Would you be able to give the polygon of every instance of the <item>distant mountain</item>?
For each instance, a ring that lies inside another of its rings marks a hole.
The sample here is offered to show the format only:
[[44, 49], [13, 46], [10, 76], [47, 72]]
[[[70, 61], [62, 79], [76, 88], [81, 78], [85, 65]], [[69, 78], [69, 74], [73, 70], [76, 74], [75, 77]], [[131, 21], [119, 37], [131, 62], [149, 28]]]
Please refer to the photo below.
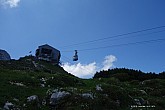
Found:
[[[26, 56], [18, 60], [0, 61], [0, 109], [9, 110], [131, 110], [145, 109], [152, 110], [163, 110], [165, 107], [165, 85], [164, 72], [157, 75], [153, 73], [149, 73], [146, 79], [144, 77], [146, 73], [139, 71], [125, 68], [119, 69], [118, 68], [106, 71], [103, 71], [96, 73], [93, 79], [81, 79], [76, 77], [71, 74], [67, 73], [63, 68], [58, 65], [55, 65], [49, 62], [43, 61], [38, 61], [35, 57], [31, 56]], [[149, 74], [153, 77], [149, 77]]]

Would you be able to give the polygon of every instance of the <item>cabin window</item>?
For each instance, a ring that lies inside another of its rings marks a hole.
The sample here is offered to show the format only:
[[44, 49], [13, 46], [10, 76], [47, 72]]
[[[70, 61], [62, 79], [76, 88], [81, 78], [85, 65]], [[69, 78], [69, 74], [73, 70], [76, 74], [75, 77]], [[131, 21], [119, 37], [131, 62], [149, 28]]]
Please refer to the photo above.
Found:
[[49, 49], [42, 48], [41, 53], [43, 54], [47, 54], [49, 55], [53, 52], [51, 51], [53, 50]]

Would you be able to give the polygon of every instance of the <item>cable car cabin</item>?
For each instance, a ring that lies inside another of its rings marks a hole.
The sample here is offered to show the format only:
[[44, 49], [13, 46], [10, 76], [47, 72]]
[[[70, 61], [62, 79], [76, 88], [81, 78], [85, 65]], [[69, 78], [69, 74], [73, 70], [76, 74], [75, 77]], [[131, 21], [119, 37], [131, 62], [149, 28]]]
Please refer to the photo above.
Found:
[[78, 59], [78, 55], [74, 55], [73, 57], [73, 61], [77, 61]]
[[78, 53], [76, 49], [75, 51], [75, 55], [73, 57], [73, 61], [77, 61], [78, 60], [78, 56], [77, 53]]

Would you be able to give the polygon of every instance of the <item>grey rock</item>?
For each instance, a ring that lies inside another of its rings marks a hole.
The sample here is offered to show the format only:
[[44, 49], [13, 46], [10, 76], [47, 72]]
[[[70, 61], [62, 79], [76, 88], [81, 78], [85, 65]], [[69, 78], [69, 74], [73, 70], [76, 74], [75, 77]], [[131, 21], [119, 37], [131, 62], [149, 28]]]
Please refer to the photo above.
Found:
[[139, 99], [134, 99], [136, 105], [142, 105]]
[[120, 104], [120, 100], [116, 100], [115, 102], [117, 106], [120, 106], [121, 102]]
[[14, 106], [15, 105], [10, 102], [6, 102], [3, 108], [5, 110], [9, 110], [13, 109]]
[[141, 82], [141, 85], [146, 85], [146, 83], [151, 82], [151, 80], [145, 80]]
[[45, 84], [41, 84], [40, 87], [45, 87]]
[[19, 102], [19, 99], [15, 98], [14, 97], [13, 101], [18, 102]]
[[101, 85], [96, 85], [96, 90], [99, 91], [103, 91], [103, 88], [102, 90]]
[[32, 104], [33, 106], [35, 103], [35, 107], [39, 108], [40, 106], [40, 104], [39, 99], [37, 95], [33, 95], [27, 98], [27, 102], [26, 105], [29, 106]]
[[84, 93], [83, 92], [82, 97], [87, 98], [89, 98], [94, 99], [93, 95], [90, 93]]
[[43, 99], [42, 101], [42, 105], [44, 105], [45, 107], [46, 103], [46, 99]]
[[147, 95], [146, 91], [142, 90], [138, 90], [140, 91], [142, 95]]
[[11, 60], [11, 58], [9, 54], [4, 50], [1, 50], [0, 48], [0, 60]]
[[53, 106], [57, 104], [59, 100], [60, 100], [69, 95], [70, 95], [70, 93], [65, 91], [60, 92], [62, 91], [57, 92], [57, 91], [53, 93], [50, 98], [50, 105]]
[[38, 96], [37, 95], [33, 95], [27, 98], [27, 102], [38, 101], [39, 101]]
[[143, 99], [144, 98], [137, 98], [139, 99], [134, 99], [136, 105], [145, 105], [150, 103], [148, 101]]

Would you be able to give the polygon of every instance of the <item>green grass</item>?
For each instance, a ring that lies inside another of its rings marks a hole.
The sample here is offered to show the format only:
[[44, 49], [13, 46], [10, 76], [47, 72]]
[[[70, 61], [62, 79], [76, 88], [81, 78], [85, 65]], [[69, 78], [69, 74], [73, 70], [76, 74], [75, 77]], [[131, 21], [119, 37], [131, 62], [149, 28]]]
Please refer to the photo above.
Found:
[[[150, 105], [154, 105], [156, 106], [155, 110], [163, 110], [165, 107], [164, 102], [165, 104], [165, 79], [156, 79], [146, 80], [144, 84], [140, 81], [135, 80], [122, 82], [118, 79], [113, 77], [109, 78], [82, 79], [80, 79], [66, 72], [60, 67], [56, 65], [53, 65], [47, 62], [41, 61], [36, 62], [42, 67], [35, 69], [28, 59], [23, 59], [19, 61], [9, 62], [0, 62], [0, 107], [3, 107], [6, 101], [12, 102], [14, 104], [22, 107], [25, 102], [26, 104], [27, 97], [34, 95], [38, 95], [40, 103], [44, 98], [51, 98], [46, 95], [47, 90], [52, 90], [57, 89], [66, 91], [70, 93], [71, 95], [59, 101], [58, 109], [67, 110], [101, 110], [99, 109], [108, 110], [130, 110], [130, 105], [134, 105], [133, 98], [142, 98], [150, 102]], [[80, 95], [84, 93], [89, 93], [93, 95], [94, 99], [84, 98]], [[35, 102], [29, 105], [26, 109], [35, 109]], [[41, 78], [46, 79], [45, 87], [41, 87]], [[40, 110], [45, 110], [49, 109], [49, 105], [45, 106], [41, 106]], [[103, 91], [96, 91], [96, 85], [100, 85]], [[147, 92], [147, 96], [139, 92], [141, 90], [145, 90]], [[21, 83], [26, 86], [18, 86], [11, 83]], [[120, 100], [120, 106], [116, 104], [116, 100]], [[25, 65], [32, 69], [23, 69]], [[19, 102], [13, 101], [14, 97], [19, 100]]]

